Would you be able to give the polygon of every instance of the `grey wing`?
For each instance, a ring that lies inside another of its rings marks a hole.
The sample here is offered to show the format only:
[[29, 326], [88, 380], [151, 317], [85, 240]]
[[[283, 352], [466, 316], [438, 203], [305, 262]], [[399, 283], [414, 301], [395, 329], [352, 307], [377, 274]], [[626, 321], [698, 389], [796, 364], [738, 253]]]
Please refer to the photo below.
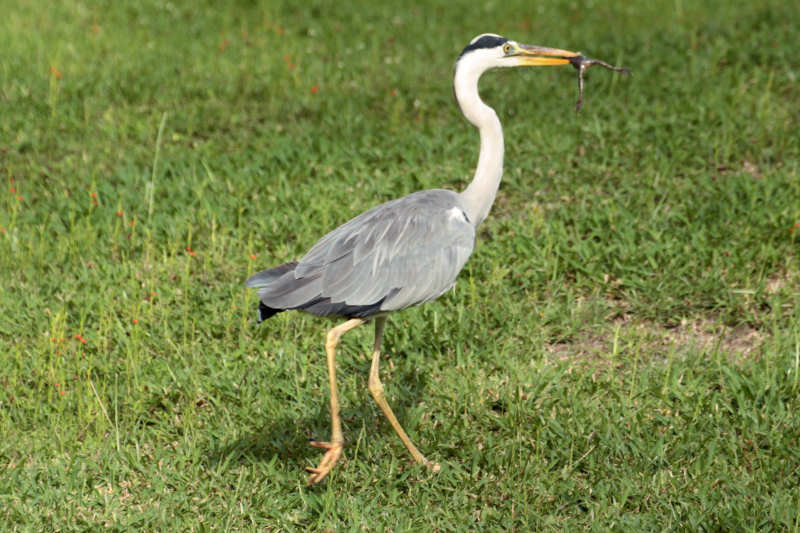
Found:
[[287, 309], [301, 308], [319, 314], [341, 314], [349, 316], [366, 316], [382, 311], [394, 311], [435, 299], [451, 287], [473, 250], [475, 237], [475, 230], [460, 207], [455, 192], [429, 189], [376, 207], [351, 220], [325, 236], [299, 261], [292, 271], [283, 275], [280, 283], [269, 284], [258, 291], [262, 302], [271, 307]]

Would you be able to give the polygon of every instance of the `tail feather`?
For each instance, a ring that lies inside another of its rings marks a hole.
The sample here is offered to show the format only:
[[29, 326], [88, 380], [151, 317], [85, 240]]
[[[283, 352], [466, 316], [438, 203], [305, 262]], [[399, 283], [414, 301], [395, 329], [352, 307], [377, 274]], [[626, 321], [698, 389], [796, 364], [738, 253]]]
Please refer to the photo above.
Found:
[[363, 318], [371, 316], [381, 312], [381, 306], [385, 300], [395, 295], [399, 289], [393, 289], [374, 303], [358, 305], [351, 305], [344, 302], [333, 302], [331, 298], [320, 295], [320, 288], [317, 284], [319, 275], [296, 279], [291, 275], [284, 277], [287, 273], [293, 272], [298, 263], [293, 261], [258, 273], [249, 278], [246, 283], [247, 287], [260, 288], [259, 312], [258, 319], [259, 323], [285, 310], [301, 310], [320, 316], [342, 316], [352, 318], [358, 317]]
[[267, 270], [262, 271], [250, 277], [245, 284], [246, 287], [256, 288], [263, 287], [278, 279], [287, 272], [294, 270], [298, 263], [295, 260]]
[[[293, 270], [297, 265], [297, 261], [286, 263], [278, 266], [258, 273], [252, 276], [246, 281], [245, 286], [252, 288], [258, 288], [266, 286], [278, 279], [284, 274]], [[262, 322], [280, 312], [284, 311], [284, 309], [270, 307], [260, 301], [259, 304], [259, 312], [258, 323]]]

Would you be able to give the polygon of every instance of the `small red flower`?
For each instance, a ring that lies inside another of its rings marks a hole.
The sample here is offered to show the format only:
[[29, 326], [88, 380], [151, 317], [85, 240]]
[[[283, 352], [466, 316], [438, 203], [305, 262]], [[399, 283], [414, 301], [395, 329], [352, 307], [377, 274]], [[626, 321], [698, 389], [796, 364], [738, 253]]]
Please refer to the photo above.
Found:
[[255, 260], [257, 257], [257, 255], [255, 254], [251, 254], [250, 257], [251, 260]]
[[21, 195], [16, 196], [17, 200], [21, 202], [24, 201], [24, 197]]
[[122, 210], [117, 210], [116, 214], [117, 214], [118, 217], [122, 217], [124, 213], [123, 212]]
[[190, 247], [186, 247], [186, 250], [190, 256], [195, 257], [196, 257], [196, 252], [191, 249]]
[[9, 190], [12, 194], [15, 193], [16, 193], [16, 188], [14, 187], [10, 187]]
[[319, 86], [320, 85], [316, 84], [312, 86], [311, 91], [312, 94], [317, 94], [319, 90]]
[[62, 397], [63, 396], [67, 393], [63, 390], [60, 390], [59, 393]]
[[133, 324], [136, 325], [138, 324], [138, 320], [135, 318], [133, 318], [132, 321]]
[[50, 70], [51, 75], [54, 75], [57, 79], [61, 79], [62, 77], [62, 73], [56, 68], [52, 66], [51, 65]]

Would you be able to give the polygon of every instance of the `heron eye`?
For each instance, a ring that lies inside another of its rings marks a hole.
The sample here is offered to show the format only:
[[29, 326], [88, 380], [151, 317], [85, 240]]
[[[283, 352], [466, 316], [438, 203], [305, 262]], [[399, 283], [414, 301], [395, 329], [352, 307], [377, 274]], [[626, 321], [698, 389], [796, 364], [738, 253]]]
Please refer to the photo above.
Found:
[[503, 48], [504, 53], [508, 54], [511, 50], [511, 45], [508, 43], [506, 43]]

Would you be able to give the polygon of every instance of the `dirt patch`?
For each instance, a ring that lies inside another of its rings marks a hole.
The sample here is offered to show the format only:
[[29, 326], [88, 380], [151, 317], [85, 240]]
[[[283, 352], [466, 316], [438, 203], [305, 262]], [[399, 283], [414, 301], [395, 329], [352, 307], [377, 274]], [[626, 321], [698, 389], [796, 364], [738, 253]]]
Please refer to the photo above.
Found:
[[712, 320], [686, 320], [674, 327], [668, 327], [650, 322], [639, 322], [625, 317], [615, 320], [612, 326], [599, 329], [586, 329], [567, 342], [548, 344], [547, 349], [552, 356], [561, 359], [571, 359], [580, 358], [603, 359], [613, 358], [617, 354], [623, 356], [635, 351], [648, 359], [666, 358], [671, 354], [684, 354], [690, 351], [704, 353], [723, 353], [732, 358], [752, 357], [762, 346], [766, 336], [762, 331], [746, 325], [731, 327]]
[[767, 279], [765, 287], [765, 292], [768, 294], [778, 294], [788, 287], [791, 287], [790, 282], [792, 281], [788, 272], [783, 270], [771, 274]]

